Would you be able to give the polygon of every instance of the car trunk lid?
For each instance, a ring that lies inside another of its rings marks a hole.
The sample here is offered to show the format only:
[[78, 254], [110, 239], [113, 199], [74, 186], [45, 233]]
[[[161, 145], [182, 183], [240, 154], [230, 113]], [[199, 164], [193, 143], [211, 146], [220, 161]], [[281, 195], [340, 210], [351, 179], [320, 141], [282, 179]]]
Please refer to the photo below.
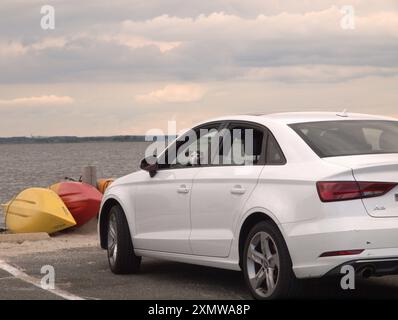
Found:
[[397, 183], [397, 186], [382, 196], [361, 199], [369, 215], [375, 217], [398, 217], [398, 154], [378, 154], [376, 155], [362, 155], [324, 158], [325, 161], [347, 167], [352, 169], [355, 180], [359, 182], [380, 182]]

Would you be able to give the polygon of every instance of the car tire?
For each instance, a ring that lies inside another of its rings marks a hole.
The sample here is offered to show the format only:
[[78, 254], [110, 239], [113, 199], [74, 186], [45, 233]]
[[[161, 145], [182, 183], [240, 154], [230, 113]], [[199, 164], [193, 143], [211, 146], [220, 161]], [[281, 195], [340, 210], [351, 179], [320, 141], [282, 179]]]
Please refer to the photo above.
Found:
[[122, 209], [119, 205], [115, 205], [109, 210], [107, 229], [107, 246], [108, 260], [111, 271], [116, 274], [130, 274], [139, 272], [141, 261], [141, 257], [135, 255], [129, 227], [124, 213]]
[[257, 224], [250, 230], [246, 239], [244, 248], [242, 266], [246, 283], [254, 299], [265, 300], [284, 299], [293, 298], [297, 292], [298, 286], [298, 281], [293, 272], [291, 259], [284, 239], [278, 228], [272, 223], [264, 221]]

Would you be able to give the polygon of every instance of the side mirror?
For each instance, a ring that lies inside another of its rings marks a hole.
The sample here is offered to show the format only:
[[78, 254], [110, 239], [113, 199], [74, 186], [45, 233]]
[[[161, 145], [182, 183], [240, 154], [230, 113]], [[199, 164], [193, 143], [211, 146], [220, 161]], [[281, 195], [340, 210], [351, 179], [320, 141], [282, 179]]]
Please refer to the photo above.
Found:
[[141, 160], [140, 167], [141, 169], [149, 172], [151, 178], [155, 176], [158, 170], [158, 166], [157, 159], [155, 156], [150, 156], [152, 157], [148, 157]]

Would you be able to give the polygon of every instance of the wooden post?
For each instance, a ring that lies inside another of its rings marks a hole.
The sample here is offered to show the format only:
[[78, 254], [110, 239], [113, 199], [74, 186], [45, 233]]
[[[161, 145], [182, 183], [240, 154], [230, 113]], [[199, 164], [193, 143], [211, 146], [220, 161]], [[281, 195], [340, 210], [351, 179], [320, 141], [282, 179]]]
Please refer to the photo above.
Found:
[[95, 187], [97, 187], [97, 171], [95, 166], [86, 166], [88, 167], [84, 167], [82, 171], [82, 182], [89, 184]]

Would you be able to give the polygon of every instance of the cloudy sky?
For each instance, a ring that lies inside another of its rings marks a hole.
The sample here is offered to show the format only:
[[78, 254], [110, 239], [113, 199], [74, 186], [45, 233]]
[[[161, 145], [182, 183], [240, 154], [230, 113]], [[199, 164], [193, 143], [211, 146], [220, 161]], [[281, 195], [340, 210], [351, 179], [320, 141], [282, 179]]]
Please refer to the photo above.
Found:
[[[167, 128], [167, 121], [176, 120], [180, 130], [206, 118], [225, 114], [314, 110], [359, 112], [398, 116], [398, 0], [346, 0], [342, 1], [314, 0], [119, 0], [78, 1], [74, 0], [1, 0], [0, 8], [0, 136], [31, 135], [87, 135], [142, 134], [152, 128]], [[55, 30], [41, 29], [41, 7], [49, 4], [55, 8]], [[343, 7], [348, 5], [354, 9], [354, 20], [350, 19], [350, 11]]]

